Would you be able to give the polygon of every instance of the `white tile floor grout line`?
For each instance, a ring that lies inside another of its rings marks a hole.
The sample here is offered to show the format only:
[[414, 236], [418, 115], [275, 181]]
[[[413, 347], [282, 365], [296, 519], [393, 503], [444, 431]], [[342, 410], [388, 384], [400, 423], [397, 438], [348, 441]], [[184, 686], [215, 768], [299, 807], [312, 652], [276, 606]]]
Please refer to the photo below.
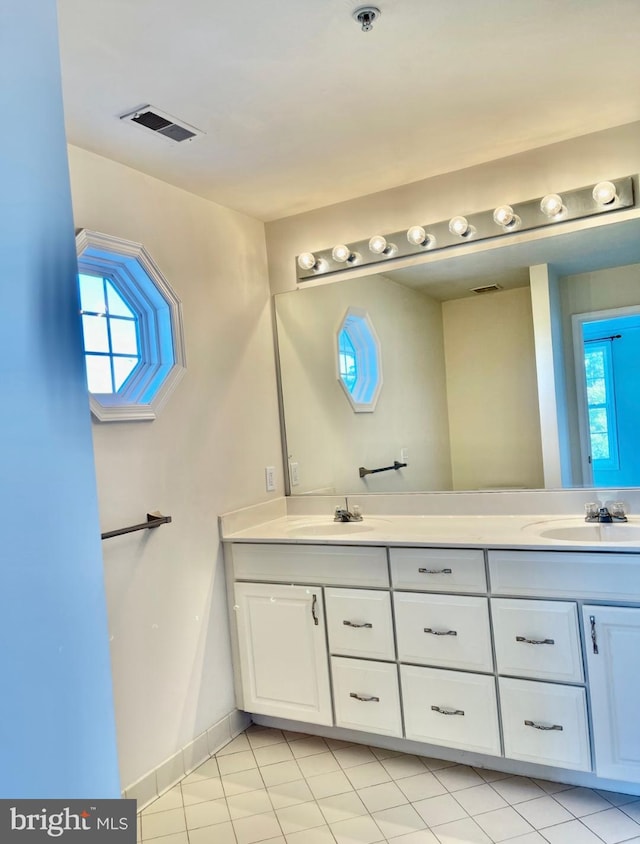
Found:
[[141, 812], [141, 844], [375, 844], [388, 841], [394, 844], [603, 844], [640, 844], [640, 798], [632, 796], [501, 773], [413, 755], [253, 725]]

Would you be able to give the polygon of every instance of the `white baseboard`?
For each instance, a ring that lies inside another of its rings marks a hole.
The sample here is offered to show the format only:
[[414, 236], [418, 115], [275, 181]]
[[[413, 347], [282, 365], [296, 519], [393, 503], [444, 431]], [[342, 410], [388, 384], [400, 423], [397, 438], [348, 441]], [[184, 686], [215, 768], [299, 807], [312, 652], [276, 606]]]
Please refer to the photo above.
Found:
[[176, 753], [123, 790], [123, 797], [137, 800], [137, 807], [139, 811], [172, 787], [247, 728], [251, 722], [250, 714], [235, 709], [183, 747]]

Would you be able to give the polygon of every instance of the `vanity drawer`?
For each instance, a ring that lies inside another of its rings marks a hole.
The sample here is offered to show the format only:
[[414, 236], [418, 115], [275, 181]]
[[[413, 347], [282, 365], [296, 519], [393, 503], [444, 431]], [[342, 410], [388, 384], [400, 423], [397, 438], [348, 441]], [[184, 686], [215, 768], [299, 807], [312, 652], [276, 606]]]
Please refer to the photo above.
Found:
[[488, 598], [457, 595], [442, 595], [406, 592], [394, 592], [394, 599], [398, 656], [400, 662], [412, 662], [465, 670], [493, 672], [493, 667], [488, 602]]
[[239, 580], [280, 582], [287, 583], [382, 587], [389, 587], [386, 551], [384, 547], [286, 544], [268, 543], [232, 543], [231, 552], [234, 579]]
[[501, 709], [506, 757], [551, 766], [584, 771], [591, 771], [589, 740], [587, 721], [585, 692], [584, 688], [521, 680], [499, 678]]
[[383, 591], [356, 589], [326, 588], [325, 593], [325, 600], [330, 653], [335, 654], [380, 659], [395, 660], [395, 653], [390, 593]]
[[392, 581], [395, 588], [414, 589], [437, 592], [469, 592], [486, 593], [487, 588], [483, 550], [479, 549], [400, 548], [390, 548], [390, 557]]
[[556, 602], [498, 598], [490, 600], [493, 623], [498, 673], [531, 678], [564, 682], [580, 682], [584, 680], [576, 604], [569, 602]]
[[637, 601], [640, 590], [640, 554], [577, 552], [489, 550], [488, 555], [492, 595], [515, 595], [576, 599], [585, 598], [599, 600], [626, 600]]
[[498, 723], [495, 679], [491, 676], [402, 665], [400, 669], [405, 721], [405, 735], [408, 739], [494, 755], [501, 754]]
[[402, 736], [402, 727], [397, 670], [397, 665], [393, 664], [337, 657], [331, 659], [336, 720], [336, 726], [387, 735]]

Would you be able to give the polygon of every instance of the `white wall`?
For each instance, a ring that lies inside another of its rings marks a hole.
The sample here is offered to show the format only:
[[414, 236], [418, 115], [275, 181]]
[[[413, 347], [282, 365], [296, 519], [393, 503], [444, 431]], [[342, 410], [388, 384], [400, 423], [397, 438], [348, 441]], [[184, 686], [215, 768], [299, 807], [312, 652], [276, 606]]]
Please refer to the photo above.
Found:
[[[416, 491], [426, 489], [451, 489], [441, 309], [439, 302], [376, 274], [367, 278], [289, 292], [277, 297], [278, 333], [287, 434], [287, 446], [290, 459], [299, 463], [300, 485], [293, 488], [295, 494], [329, 488], [343, 492]], [[363, 308], [369, 314], [381, 345], [383, 386], [374, 412], [355, 413], [337, 379], [335, 357], [336, 333], [349, 307]], [[394, 464], [403, 448], [409, 448], [408, 468], [359, 478], [358, 467], [375, 468]]]
[[75, 225], [144, 243], [183, 303], [187, 372], [155, 422], [93, 424], [93, 435], [102, 531], [143, 521], [147, 511], [158, 510], [173, 517], [173, 523], [148, 533], [137, 533], [103, 542], [121, 778], [124, 787], [134, 782], [234, 708], [223, 573], [216, 518], [219, 513], [265, 500], [264, 465], [277, 466], [278, 494], [282, 494], [281, 457], [271, 319], [263, 224], [113, 162], [74, 147], [69, 150]]
[[479, 212], [507, 202], [514, 203], [595, 183], [600, 180], [636, 174], [640, 171], [640, 122], [574, 139], [392, 189], [266, 224], [270, 283], [274, 293], [292, 289], [296, 286], [295, 256], [301, 252], [329, 248], [338, 243], [351, 242], [367, 238], [377, 233], [387, 234], [417, 224], [423, 225], [448, 219], [453, 215]]
[[528, 287], [443, 302], [443, 317], [453, 489], [461, 490], [488, 487], [511, 487], [539, 488], [544, 486], [538, 407], [531, 299]]

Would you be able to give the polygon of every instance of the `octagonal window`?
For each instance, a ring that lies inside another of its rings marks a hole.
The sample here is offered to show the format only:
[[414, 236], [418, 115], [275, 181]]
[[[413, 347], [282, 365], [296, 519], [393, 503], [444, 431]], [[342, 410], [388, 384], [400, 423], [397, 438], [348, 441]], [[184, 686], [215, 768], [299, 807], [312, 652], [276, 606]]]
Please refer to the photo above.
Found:
[[76, 238], [79, 272], [79, 283], [85, 358], [92, 414], [100, 421], [153, 419], [184, 373], [185, 361], [180, 301], [162, 274], [142, 245], [82, 229]]
[[350, 307], [347, 311], [338, 331], [337, 338], [337, 360], [338, 380], [355, 412], [372, 412], [375, 408], [382, 385], [382, 371], [380, 349], [380, 343], [368, 313], [360, 308]]

